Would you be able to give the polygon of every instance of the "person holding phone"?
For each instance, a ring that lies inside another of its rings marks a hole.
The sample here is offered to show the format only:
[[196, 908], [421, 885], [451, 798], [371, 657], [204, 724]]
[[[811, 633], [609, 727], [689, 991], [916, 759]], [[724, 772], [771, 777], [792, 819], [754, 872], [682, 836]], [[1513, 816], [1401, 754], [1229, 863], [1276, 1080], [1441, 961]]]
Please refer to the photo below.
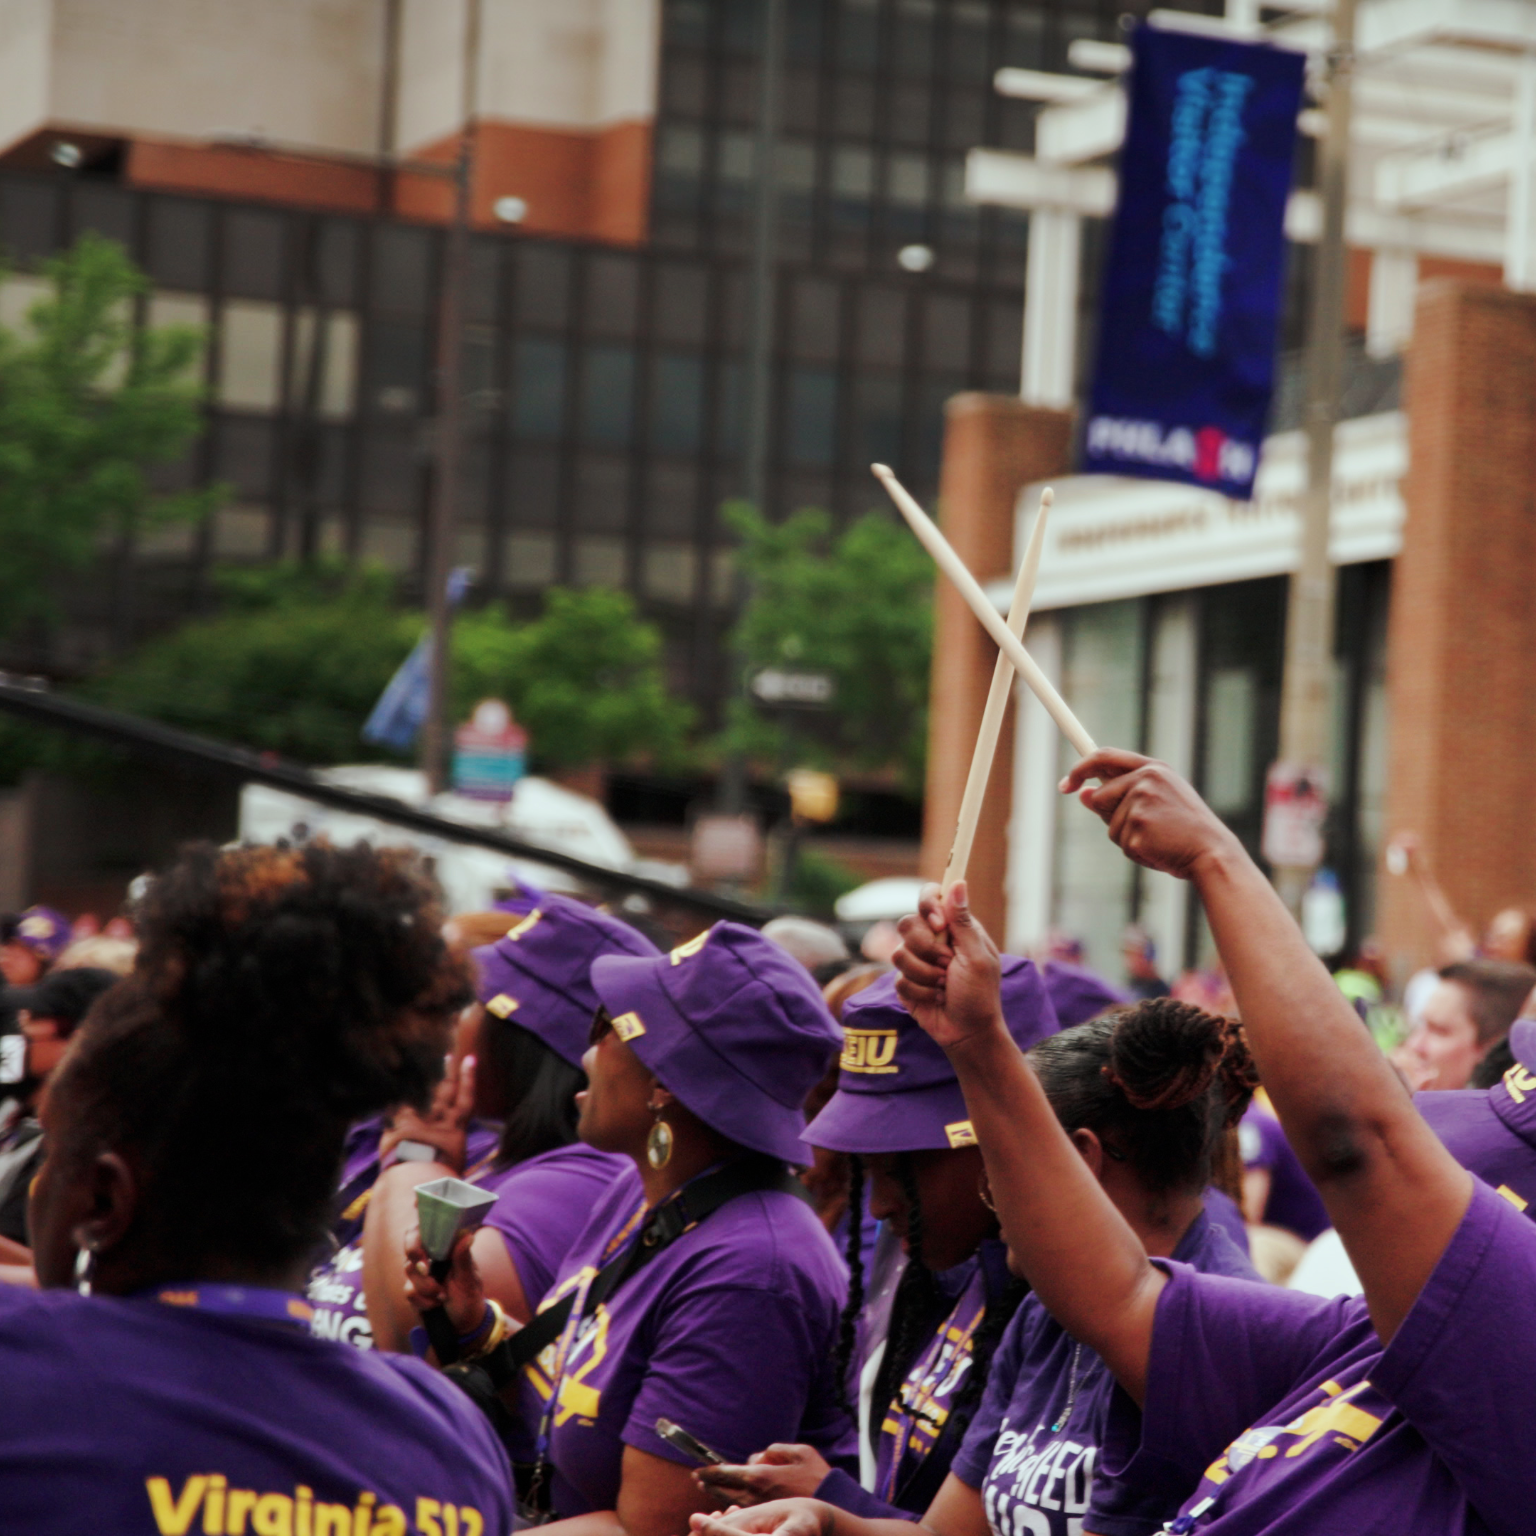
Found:
[[[379, 1348], [404, 1349], [417, 1316], [403, 1285], [402, 1259], [408, 1235], [416, 1226], [415, 1186], [451, 1173], [498, 1195], [471, 1246], [485, 1292], [514, 1322], [526, 1323], [552, 1285], [557, 1268], [604, 1191], [629, 1164], [622, 1157], [588, 1146], [577, 1138], [577, 1096], [587, 1085], [581, 1065], [598, 999], [589, 976], [598, 956], [657, 957], [657, 947], [631, 925], [573, 899], [547, 892], [495, 942], [472, 952], [478, 1002], [465, 1024], [469, 1047], [452, 1112], [426, 1132], [434, 1137], [435, 1158], [398, 1165], [384, 1174], [368, 1207], [363, 1236], [363, 1280], [368, 1312]], [[472, 1114], [501, 1124], [499, 1143], [471, 1162], [462, 1129]]]
[[[604, 954], [590, 968], [600, 1003], [584, 1063], [590, 1085], [579, 1097], [578, 1135], [590, 1146], [627, 1157], [630, 1167], [599, 1201], [562, 1265], [542, 1309], [568, 1308], [558, 1334], [508, 1386], [536, 1445], [531, 1500], [555, 1516], [554, 1536], [676, 1536], [694, 1511], [718, 1506], [691, 1478], [695, 1459], [657, 1432], [662, 1417], [735, 1463], [774, 1441], [803, 1441], [837, 1462], [853, 1452], [851, 1427], [839, 1405], [832, 1358], [846, 1286], [836, 1250], [788, 1167], [806, 1161], [802, 1104], [837, 1052], [841, 1035], [805, 968], [752, 929], [726, 921], [655, 959]], [[419, 1310], [442, 1302], [461, 1336], [484, 1326], [486, 1304], [468, 1236], [456, 1243], [446, 1282], [435, 1281], [419, 1243], [409, 1251], [409, 1279]], [[516, 1331], [486, 1359], [517, 1345]]]
[[[1241, 1114], [1253, 1086], [1249, 1060], [1238, 1027], [1185, 1003], [1159, 999], [1118, 1007], [1092, 1021], [1047, 1037], [1030, 1048], [1027, 1058], [1064, 1133], [1149, 1253], [1168, 1255], [1210, 1273], [1256, 1278], [1245, 1256], [1205, 1210], [1213, 1164], [1227, 1150], [1229, 1125]], [[1071, 1337], [1031, 1294], [1021, 1303], [991, 1361], [983, 1397], [921, 1523], [938, 1536], [1075, 1536], [1082, 1529], [1114, 1384], [1105, 1362], [1081, 1340]], [[1106, 1536], [1142, 1536], [1157, 1529], [1173, 1507], [1161, 1491], [1149, 1497], [1104, 1485], [1097, 1492], [1092, 1530]], [[831, 1477], [813, 1496], [838, 1508], [835, 1524], [840, 1536], [881, 1536], [878, 1507], [841, 1498]], [[1011, 956], [1000, 957], [1002, 1010], [1010, 1035], [1017, 1035], [1008, 1001]], [[1024, 1273], [1019, 1244], [1013, 1242], [1004, 1218], [1011, 1268]], [[759, 1485], [780, 1498], [809, 1490]], [[745, 1470], [771, 1477], [773, 1468]]]
[[0, 1287], [0, 1509], [7, 1529], [46, 1535], [87, 1530], [149, 1536], [173, 1531], [352, 1532], [397, 1536], [435, 1524], [467, 1536], [504, 1536], [514, 1519], [506, 1457], [480, 1413], [426, 1365], [312, 1338], [300, 1286], [326, 1224], [347, 1125], [389, 1104], [424, 1099], [440, 1069], [453, 1019], [470, 996], [467, 973], [444, 946], [432, 889], [412, 857], [398, 850], [193, 846], [153, 883], [138, 912], [141, 945], [134, 972], [102, 995], [70, 1041], [44, 1100], [45, 1156], [30, 1199], [39, 1291]]
[[[837, 1373], [859, 1410], [861, 1479], [833, 1467], [810, 1446], [773, 1445], [755, 1455], [749, 1465], [709, 1467], [696, 1474], [702, 1484], [739, 1503], [808, 1493], [858, 1514], [899, 1518], [924, 1512], [943, 1481], [982, 1396], [993, 1351], [1028, 1288], [1008, 1272], [1007, 1253], [986, 1193], [983, 1166], [957, 1080], [944, 1054], [917, 1025], [896, 996], [896, 976], [889, 972], [848, 1002], [843, 1015], [845, 1040], [836, 1092], [805, 1132], [810, 1146], [846, 1155], [851, 1165], [850, 1206], [858, 1208], [868, 1174], [871, 1214], [889, 1226], [906, 1254], [906, 1265], [886, 1306], [866, 1313], [861, 1245], [852, 1235], [846, 1257], [852, 1279], [839, 1333]], [[1027, 958], [1007, 957], [1001, 981], [1008, 1029], [1025, 1048], [1055, 1031], [1057, 1021], [1039, 971]]]

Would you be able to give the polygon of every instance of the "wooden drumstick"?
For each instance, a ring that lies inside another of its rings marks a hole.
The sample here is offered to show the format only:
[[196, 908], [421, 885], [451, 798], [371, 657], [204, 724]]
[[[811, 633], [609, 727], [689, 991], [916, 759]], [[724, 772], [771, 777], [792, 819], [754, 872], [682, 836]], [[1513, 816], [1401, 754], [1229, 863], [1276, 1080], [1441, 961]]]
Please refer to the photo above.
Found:
[[1096, 749], [1095, 742], [1013, 633], [940, 531], [888, 467], [877, 463], [871, 467], [919, 539], [1015, 669], [1019, 672], [1080, 756], [1090, 756]]
[[[947, 891], [957, 880], [964, 880], [1015, 675], [1014, 668], [1006, 656], [999, 650], [958, 815], [957, 828], [942, 886]], [[1047, 486], [1041, 493], [1037, 515], [1017, 578], [1007, 620], [1008, 630], [1022, 641], [1027, 624], [1039, 568], [1048, 513], [1053, 499], [1053, 490]]]

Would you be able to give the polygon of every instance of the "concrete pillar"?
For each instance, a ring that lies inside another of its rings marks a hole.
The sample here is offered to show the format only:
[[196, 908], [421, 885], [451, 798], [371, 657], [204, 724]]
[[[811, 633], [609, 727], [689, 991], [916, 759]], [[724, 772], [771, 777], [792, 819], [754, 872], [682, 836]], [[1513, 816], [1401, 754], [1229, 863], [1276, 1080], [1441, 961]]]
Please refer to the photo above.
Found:
[[[1009, 577], [1014, 569], [1015, 509], [1019, 490], [1030, 481], [1065, 472], [1070, 464], [1071, 413], [1029, 406], [1013, 396], [965, 393], [948, 401], [939, 500], [943, 532], [980, 582]], [[970, 760], [997, 654], [996, 647], [947, 580], [937, 579], [924, 824], [921, 869], [925, 878], [939, 880], [947, 862]], [[1011, 708], [1001, 738], [969, 868], [972, 907], [999, 940], [1006, 932], [1005, 886], [1014, 733]]]
[[[1421, 285], [1405, 378], [1410, 454], [1403, 549], [1394, 566], [1389, 639], [1390, 744], [1386, 832], [1416, 831], [1456, 911], [1479, 928], [1503, 905], [1536, 905], [1536, 709], [1532, 698], [1531, 657], [1536, 654], [1536, 298], [1449, 278]], [[1413, 882], [1380, 873], [1379, 931], [1398, 976], [1436, 959], [1436, 932]]]

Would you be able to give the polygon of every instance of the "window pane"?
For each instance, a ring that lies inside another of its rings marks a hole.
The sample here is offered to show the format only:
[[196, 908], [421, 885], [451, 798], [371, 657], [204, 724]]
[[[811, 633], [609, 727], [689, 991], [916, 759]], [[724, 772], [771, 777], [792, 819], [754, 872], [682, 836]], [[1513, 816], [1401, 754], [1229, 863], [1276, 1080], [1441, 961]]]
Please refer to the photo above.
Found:
[[356, 273], [360, 236], [359, 226], [347, 220], [327, 219], [322, 226], [316, 265], [321, 298], [329, 304], [351, 305], [356, 302]]
[[321, 416], [334, 420], [346, 419], [355, 411], [358, 331], [357, 316], [344, 312], [329, 313], [320, 332], [323, 350], [318, 358], [313, 354], [316, 334], [315, 311], [306, 307], [296, 312], [290, 366], [290, 402], [295, 410], [316, 410]]
[[654, 448], [662, 452], [691, 453], [697, 451], [700, 441], [703, 406], [703, 363], [700, 357], [684, 354], [658, 353], [653, 362], [651, 413], [651, 441]]
[[116, 188], [75, 181], [72, 188], [70, 224], [73, 238], [78, 239], [87, 229], [117, 241], [131, 251], [133, 247], [133, 202], [130, 194]]
[[566, 323], [569, 295], [569, 259], [564, 249], [530, 243], [519, 252], [516, 265], [517, 273], [515, 295], [517, 317], [519, 321], [542, 328], [559, 329]]
[[215, 426], [216, 460], [215, 478], [231, 482], [239, 496], [259, 500], [269, 493], [272, 469], [272, 422], [258, 418], [232, 417], [217, 420]]
[[900, 291], [882, 288], [864, 288], [859, 294], [858, 346], [861, 359], [866, 362], [895, 366], [902, 364], [905, 352], [906, 298]]
[[222, 312], [216, 397], [220, 405], [239, 410], [274, 411], [280, 403], [280, 366], [282, 342], [283, 312], [279, 305], [233, 300], [225, 304]]
[[424, 230], [380, 225], [376, 230], [372, 254], [371, 297], [374, 308], [415, 315], [426, 315], [430, 306], [431, 234]]
[[556, 452], [550, 449], [521, 447], [512, 454], [504, 495], [505, 510], [508, 522], [525, 527], [552, 527], [557, 523], [560, 500], [560, 464]]
[[840, 312], [840, 293], [836, 284], [821, 279], [803, 278], [795, 284], [793, 291], [791, 321], [791, 346], [797, 356], [820, 360], [830, 360], [836, 358], [839, 348]]
[[921, 207], [927, 202], [929, 194], [929, 164], [923, 157], [905, 154], [895, 154], [890, 157], [888, 168], [888, 197], [894, 203], [902, 206]]
[[558, 437], [563, 430], [565, 411], [567, 354], [563, 342], [539, 338], [520, 338], [515, 345], [513, 356], [513, 428], [519, 436], [534, 438]]
[[390, 414], [409, 415], [422, 410], [428, 353], [428, 339], [424, 327], [409, 320], [376, 319], [369, 326], [368, 366], [370, 378], [367, 398], [373, 409]]
[[716, 434], [718, 451], [725, 456], [739, 455], [743, 450], [745, 415], [745, 386], [743, 365], [737, 360], [728, 360], [721, 363], [718, 374], [718, 394]]
[[856, 418], [853, 451], [859, 464], [874, 463], [899, 464], [901, 459], [902, 425], [902, 395], [900, 378], [893, 375], [872, 375], [859, 377], [855, 382], [854, 407]]
[[597, 346], [587, 350], [582, 381], [582, 437], [587, 443], [598, 446], [626, 446], [629, 440], [632, 426], [635, 359], [630, 348]]
[[176, 289], [205, 289], [208, 285], [209, 257], [211, 238], [210, 210], [207, 205], [166, 199], [152, 199], [147, 210], [146, 267], [155, 284]]
[[416, 445], [411, 438], [398, 432], [381, 429], [369, 433], [364, 442], [360, 491], [363, 505], [371, 511], [402, 514], [416, 510], [420, 477]]
[[829, 464], [833, 457], [835, 441], [837, 376], [832, 369], [796, 368], [790, 372], [786, 423], [787, 455], [791, 463], [808, 466]]
[[958, 295], [929, 294], [925, 307], [924, 340], [924, 361], [929, 366], [957, 369], [966, 369], [970, 355], [970, 307], [966, 299]]
[[583, 529], [600, 532], [617, 532], [624, 528], [628, 520], [629, 471], [627, 461], [622, 457], [603, 456], [581, 458], [576, 465], [575, 504], [577, 526]]
[[224, 286], [227, 293], [244, 297], [276, 299], [284, 292], [287, 220], [280, 214], [236, 209], [225, 213], [222, 243]]
[[708, 274], [705, 268], [662, 264], [655, 269], [654, 322], [657, 335], [668, 341], [701, 342], [705, 339], [708, 318]]
[[631, 258], [620, 256], [595, 256], [588, 262], [583, 308], [586, 327], [591, 334], [619, 338], [628, 338], [635, 333], [638, 305], [638, 267]]
[[875, 68], [878, 62], [879, 24], [876, 0], [842, 0], [836, 19], [837, 46], [836, 51], [838, 61], [846, 66], [867, 70]]
[[698, 496], [698, 474], [691, 464], [653, 462], [648, 476], [645, 499], [645, 526], [648, 536], [688, 536], [694, 529]]
[[27, 183], [14, 183], [0, 187], [0, 246], [11, 260], [21, 264], [28, 264], [51, 253], [55, 246], [59, 199], [56, 187]]

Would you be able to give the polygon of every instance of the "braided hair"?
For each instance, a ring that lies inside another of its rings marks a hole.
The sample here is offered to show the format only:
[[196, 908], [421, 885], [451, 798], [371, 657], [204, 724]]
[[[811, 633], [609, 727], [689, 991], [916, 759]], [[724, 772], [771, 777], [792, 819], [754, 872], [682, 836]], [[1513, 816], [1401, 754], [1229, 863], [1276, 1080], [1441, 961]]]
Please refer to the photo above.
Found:
[[849, 1277], [847, 1300], [840, 1317], [837, 1341], [834, 1352], [834, 1371], [843, 1409], [856, 1417], [856, 1392], [850, 1390], [849, 1374], [857, 1343], [858, 1325], [865, 1301], [865, 1275], [863, 1257], [863, 1212], [865, 1179], [863, 1159], [855, 1153], [847, 1156], [848, 1177], [847, 1230], [845, 1254]]
[[1258, 1079], [1241, 1024], [1170, 998], [1155, 998], [1109, 1011], [1088, 1022], [1041, 1041], [1029, 1051], [1030, 1060], [1059, 1121], [1067, 1130], [1088, 1129], [1112, 1141], [1147, 1188], [1156, 1193], [1204, 1189], [1218, 1160], [1225, 1162], [1229, 1135], [1248, 1106]]
[[[876, 1445], [886, 1413], [939, 1323], [954, 1305], [925, 1261], [923, 1212], [912, 1157], [906, 1152], [898, 1156], [896, 1171], [907, 1207], [908, 1261], [893, 1299], [887, 1342], [872, 1394], [869, 1426], [871, 1443]], [[959, 1391], [950, 1403], [943, 1433], [951, 1445], [956, 1445], [979, 1406], [992, 1356], [1008, 1323], [1029, 1289], [1027, 1283], [1012, 1278], [994, 1295], [989, 1295], [983, 1318], [971, 1340], [971, 1364]], [[931, 1455], [898, 1492], [904, 1507], [926, 1508], [948, 1468], [949, 1457]], [[930, 1471], [935, 1486], [927, 1488], [924, 1478]]]

